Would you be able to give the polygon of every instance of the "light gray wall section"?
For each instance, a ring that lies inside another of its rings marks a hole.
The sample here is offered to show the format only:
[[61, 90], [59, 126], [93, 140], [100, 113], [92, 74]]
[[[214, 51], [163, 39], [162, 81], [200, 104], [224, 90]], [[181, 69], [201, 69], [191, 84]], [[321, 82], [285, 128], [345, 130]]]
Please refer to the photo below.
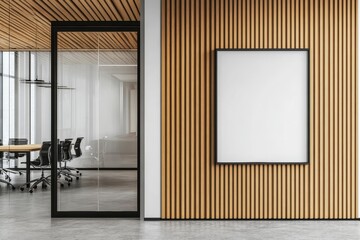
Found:
[[142, 0], [141, 25], [141, 34], [142, 32], [141, 47], [142, 58], [141, 60], [142, 72], [141, 76], [143, 89], [141, 96], [143, 97], [142, 102], [144, 107], [143, 112], [143, 145], [141, 160], [144, 162], [140, 165], [143, 166], [142, 177], [142, 207], [142, 218], [160, 218], [161, 208], [161, 128], [161, 0]]

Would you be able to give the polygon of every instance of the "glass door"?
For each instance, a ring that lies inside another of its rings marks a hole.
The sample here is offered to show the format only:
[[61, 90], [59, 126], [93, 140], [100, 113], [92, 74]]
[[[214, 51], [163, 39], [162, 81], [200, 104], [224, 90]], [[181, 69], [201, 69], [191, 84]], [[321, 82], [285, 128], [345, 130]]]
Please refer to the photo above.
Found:
[[52, 84], [42, 86], [52, 92], [52, 156], [56, 155], [52, 160], [52, 182], [58, 182], [52, 185], [52, 216], [79, 217], [85, 216], [122, 217], [139, 217], [139, 127], [139, 104], [138, 97], [139, 84], [138, 23], [131, 23], [121, 22], [118, 26], [115, 22], [109, 23], [104, 22], [90, 23], [69, 23], [63, 22], [53, 27], [52, 45]]

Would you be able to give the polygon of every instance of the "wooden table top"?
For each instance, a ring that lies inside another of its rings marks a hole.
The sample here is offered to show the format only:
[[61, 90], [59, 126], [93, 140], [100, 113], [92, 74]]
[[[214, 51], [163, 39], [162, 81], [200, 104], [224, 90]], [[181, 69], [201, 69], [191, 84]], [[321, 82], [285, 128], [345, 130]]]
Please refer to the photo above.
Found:
[[29, 144], [25, 145], [8, 145], [0, 146], [0, 152], [24, 152], [39, 151], [41, 148], [42, 144]]

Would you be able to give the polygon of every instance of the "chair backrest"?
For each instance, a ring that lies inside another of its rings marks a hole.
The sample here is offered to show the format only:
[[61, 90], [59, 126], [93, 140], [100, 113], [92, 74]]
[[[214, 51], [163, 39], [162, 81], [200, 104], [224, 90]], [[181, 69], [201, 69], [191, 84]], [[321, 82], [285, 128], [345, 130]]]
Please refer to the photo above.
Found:
[[75, 144], [74, 145], [75, 155], [76, 157], [80, 157], [82, 154], [81, 147], [81, 143], [84, 138], [85, 137], [78, 137], [76, 140]]
[[28, 139], [24, 138], [10, 138], [9, 141], [9, 145], [26, 145], [28, 143]]
[[[64, 157], [63, 144], [65, 142], [61, 141], [58, 141], [58, 157], [57, 161], [59, 162], [63, 161]], [[50, 160], [52, 159], [51, 152], [51, 151], [49, 152]]]
[[64, 142], [63, 141], [59, 141], [58, 146], [58, 162], [60, 162], [64, 160], [64, 155], [63, 146]]
[[50, 153], [51, 149], [51, 141], [45, 141], [44, 143], [43, 141], [39, 154], [39, 158], [41, 162], [40, 165], [43, 166], [47, 166], [51, 165]]
[[65, 139], [65, 140], [63, 144], [64, 160], [68, 160], [68, 161], [72, 159], [72, 155], [71, 151], [72, 147], [72, 139]]
[[[24, 138], [9, 138], [9, 145], [24, 145], [28, 144], [28, 139]], [[9, 153], [9, 157], [12, 158], [16, 158], [23, 157], [26, 155], [23, 153]]]

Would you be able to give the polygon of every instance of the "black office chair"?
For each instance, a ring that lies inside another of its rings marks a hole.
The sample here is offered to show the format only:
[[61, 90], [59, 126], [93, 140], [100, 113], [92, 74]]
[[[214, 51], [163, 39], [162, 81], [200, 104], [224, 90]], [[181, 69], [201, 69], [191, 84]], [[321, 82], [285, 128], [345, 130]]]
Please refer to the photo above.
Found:
[[[75, 177], [78, 181], [79, 177], [79, 176], [70, 171], [75, 169], [67, 166], [67, 162], [69, 162], [72, 160], [73, 156], [71, 152], [72, 148], [72, 139], [65, 139], [65, 141], [63, 143], [63, 151], [64, 157], [63, 157], [61, 162], [60, 163], [60, 174], [65, 176], [65, 179], [70, 182], [74, 179], [71, 177]], [[61, 166], [61, 163], [64, 163], [64, 167]]]
[[[82, 156], [81, 143], [84, 138], [85, 137], [78, 137], [75, 142], [74, 147], [75, 154], [72, 154], [72, 158], [75, 159], [73, 158], [78, 158]], [[82, 174], [78, 169], [70, 167], [67, 168], [74, 171], [75, 171], [81, 176]]]
[[[5, 175], [5, 179], [9, 179], [9, 181], [2, 179], [0, 179], [0, 182], [3, 183], [7, 184], [9, 186], [14, 190], [16, 188], [10, 183], [11, 179], [7, 171], [1, 166], [0, 169], [0, 173], [1, 175]], [[0, 152], [0, 161], [3, 161], [4, 155], [4, 153], [2, 152]], [[0, 146], [4, 145], [2, 144], [2, 140], [0, 138]]]
[[66, 161], [70, 161], [72, 160], [72, 156], [71, 152], [72, 148], [72, 139], [70, 138], [67, 139], [66, 138], [63, 144], [63, 153], [64, 155], [63, 160]]
[[29, 190], [31, 194], [35, 188], [36, 189], [38, 185], [38, 184], [42, 183], [42, 188], [46, 188], [48, 184], [50, 187], [50, 182], [49, 177], [50, 179], [51, 175], [45, 177], [44, 172], [44, 167], [46, 167], [50, 166], [51, 162], [50, 154], [51, 150], [51, 143], [50, 141], [46, 141], [42, 143], [42, 146], [40, 150], [38, 158], [30, 162], [30, 165], [35, 168], [40, 168], [41, 170], [41, 177], [36, 179], [34, 179], [20, 186], [20, 190], [23, 191], [26, 185], [33, 183]]
[[[58, 182], [62, 188], [63, 187], [65, 183], [61, 180], [61, 176], [64, 176], [64, 178], [67, 182], [68, 186], [70, 186], [70, 182], [72, 182], [72, 179], [68, 171], [64, 170], [64, 169], [61, 164], [64, 162], [65, 155], [64, 146], [68, 144], [67, 142], [61, 141], [58, 140], [58, 163], [59, 165], [57, 173], [58, 175]], [[68, 146], [65, 146], [65, 151], [67, 147]], [[68, 157], [68, 154], [66, 154], [66, 157]], [[71, 146], [71, 142], [70, 140], [70, 144]]]
[[[28, 139], [24, 138], [10, 138], [9, 141], [9, 145], [24, 145], [28, 144]], [[27, 154], [24, 153], [10, 152], [6, 155], [6, 159], [11, 160], [19, 160], [17, 159], [23, 157]], [[16, 174], [22, 175], [23, 174], [21, 171], [6, 169], [4, 169], [6, 172]], [[10, 177], [9, 176], [9, 181], [11, 181]]]
[[74, 145], [75, 155], [73, 155], [73, 158], [78, 158], [82, 156], [81, 143], [84, 138], [85, 137], [78, 137], [76, 140], [75, 144]]

